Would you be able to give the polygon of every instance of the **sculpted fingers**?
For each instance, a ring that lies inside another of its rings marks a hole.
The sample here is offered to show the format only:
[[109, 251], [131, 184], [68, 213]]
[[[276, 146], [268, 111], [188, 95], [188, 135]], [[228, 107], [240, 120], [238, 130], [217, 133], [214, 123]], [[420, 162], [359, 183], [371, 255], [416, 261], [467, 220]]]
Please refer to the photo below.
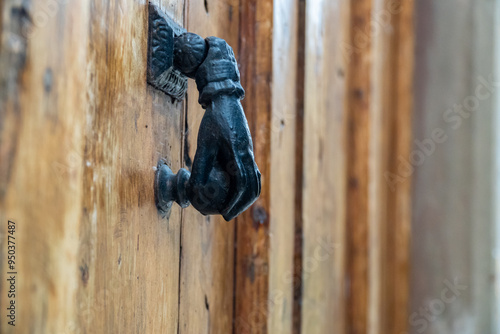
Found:
[[238, 167], [238, 173], [244, 181], [244, 183], [236, 184], [235, 187], [235, 195], [222, 213], [223, 217], [228, 221], [232, 219], [248, 208], [252, 204], [253, 204], [260, 194], [261, 188], [261, 175], [254, 161], [252, 150], [248, 150], [243, 154], [238, 154], [236, 159]]
[[200, 127], [200, 133], [203, 134], [198, 136], [197, 148], [193, 163], [191, 175], [188, 186], [190, 201], [196, 209], [205, 214], [211, 213], [214, 211], [211, 204], [209, 190], [207, 186], [209, 182], [211, 173], [214, 168], [214, 164], [216, 163], [216, 159], [218, 148], [215, 141], [210, 134], [201, 132], [206, 132], [206, 124], [208, 121], [205, 116]]
[[247, 174], [241, 161], [239, 157], [233, 155], [232, 159], [227, 163], [228, 168], [226, 169], [229, 173], [231, 198], [230, 196], [229, 201], [225, 206], [221, 214], [228, 221], [235, 217], [227, 214], [232, 208], [236, 206], [244, 192], [247, 186]]

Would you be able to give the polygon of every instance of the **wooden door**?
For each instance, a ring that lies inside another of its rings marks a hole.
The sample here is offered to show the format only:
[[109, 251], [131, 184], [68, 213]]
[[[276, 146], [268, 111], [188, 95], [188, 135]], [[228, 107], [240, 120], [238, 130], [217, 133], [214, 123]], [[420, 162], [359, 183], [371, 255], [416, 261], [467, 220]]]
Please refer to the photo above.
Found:
[[[191, 86], [185, 102], [174, 102], [170, 97], [146, 84], [148, 5], [141, 1], [32, 1], [7, 1], [2, 4], [2, 84], [1, 219], [15, 221], [17, 286], [15, 329], [2, 321], [2, 332], [23, 333], [196, 333], [207, 332], [228, 333], [232, 327], [233, 298], [234, 226], [217, 217], [203, 217], [191, 208], [182, 212], [176, 205], [168, 219], [159, 217], [155, 206], [153, 189], [154, 169], [159, 158], [165, 158], [174, 169], [189, 167], [196, 148], [197, 127], [203, 112], [196, 102], [198, 92]], [[204, 36], [214, 35], [225, 39], [238, 50], [238, 1], [212, 2], [171, 0], [154, 2], [177, 22]], [[2, 288], [2, 306], [9, 301]]]
[[[147, 0], [5, 0], [0, 3], [0, 223], [0, 328], [2, 333], [272, 333], [400, 333], [406, 329], [407, 274], [409, 210], [409, 179], [396, 183], [394, 190], [384, 177], [387, 171], [397, 173], [398, 156], [408, 156], [411, 102], [412, 1], [394, 0], [154, 0], [150, 1], [191, 33], [224, 38], [234, 49], [246, 94], [243, 104], [254, 141], [255, 158], [262, 174], [262, 193], [256, 204], [230, 223], [217, 216], [203, 216], [191, 207], [182, 210], [175, 204], [169, 218], [159, 215], [154, 202], [153, 180], [158, 159], [165, 158], [174, 171], [190, 167], [196, 150], [196, 139], [203, 111], [197, 102], [198, 92], [191, 81], [184, 101], [175, 101], [146, 83], [148, 15]], [[10, 283], [3, 277], [10, 271], [8, 235], [15, 237], [15, 327], [7, 323]], [[365, 40], [356, 35], [370, 28], [370, 16], [388, 10], [391, 18], [379, 32]]]

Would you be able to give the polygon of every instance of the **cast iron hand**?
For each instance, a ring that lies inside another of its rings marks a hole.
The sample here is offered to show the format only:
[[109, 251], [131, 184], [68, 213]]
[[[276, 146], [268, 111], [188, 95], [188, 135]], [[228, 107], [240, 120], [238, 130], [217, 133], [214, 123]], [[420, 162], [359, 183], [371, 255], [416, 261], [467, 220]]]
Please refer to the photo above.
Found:
[[221, 95], [216, 97], [208, 107], [202, 120], [198, 137], [198, 145], [193, 164], [192, 173], [188, 185], [189, 196], [192, 204], [197, 210], [204, 214], [221, 213], [226, 220], [231, 220], [245, 210], [256, 200], [260, 193], [260, 173], [254, 160], [253, 149], [250, 134], [240, 101], [232, 95]]
[[197, 150], [194, 158], [191, 175], [185, 170], [180, 170], [175, 179], [166, 181], [174, 194], [171, 199], [175, 200], [182, 206], [186, 206], [190, 203], [203, 214], [222, 214], [226, 220], [231, 220], [249, 207], [260, 195], [261, 186], [260, 173], [254, 159], [252, 140], [246, 119], [240, 101], [244, 95], [244, 91], [240, 84], [239, 73], [232, 49], [224, 40], [214, 37], [210, 37], [204, 40], [198, 35], [187, 33], [176, 38], [174, 46], [174, 66], [187, 77], [195, 78], [199, 92], [199, 102], [206, 110], [200, 126], [197, 143]]

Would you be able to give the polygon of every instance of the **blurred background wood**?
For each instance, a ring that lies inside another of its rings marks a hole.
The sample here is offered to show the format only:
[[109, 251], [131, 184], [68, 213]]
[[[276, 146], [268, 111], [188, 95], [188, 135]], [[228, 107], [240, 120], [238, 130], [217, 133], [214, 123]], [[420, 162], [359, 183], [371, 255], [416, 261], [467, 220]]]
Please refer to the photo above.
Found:
[[302, 296], [301, 333], [345, 333], [346, 287], [345, 254], [346, 168], [346, 84], [347, 60], [340, 47], [349, 35], [349, 2], [327, 1], [305, 1], [305, 45], [303, 131], [302, 194], [303, 251], [302, 256]]
[[[421, 144], [412, 146], [416, 159], [422, 159], [414, 169], [413, 209], [411, 267], [411, 296], [410, 321], [411, 333], [495, 333], [493, 311], [495, 280], [493, 250], [495, 230], [494, 210], [495, 206], [493, 194], [497, 171], [493, 170], [495, 153], [494, 140], [495, 99], [497, 87], [484, 84], [495, 79], [495, 68], [499, 58], [495, 53], [495, 45], [498, 41], [498, 10], [498, 1], [431, 1], [416, 1], [416, 58], [414, 136], [416, 141], [427, 143], [427, 149], [423, 149]], [[449, 291], [448, 285], [456, 281], [462, 288], [454, 293], [448, 292], [451, 301], [443, 300], [442, 293]], [[442, 141], [431, 145], [429, 140], [439, 128], [443, 132]]]

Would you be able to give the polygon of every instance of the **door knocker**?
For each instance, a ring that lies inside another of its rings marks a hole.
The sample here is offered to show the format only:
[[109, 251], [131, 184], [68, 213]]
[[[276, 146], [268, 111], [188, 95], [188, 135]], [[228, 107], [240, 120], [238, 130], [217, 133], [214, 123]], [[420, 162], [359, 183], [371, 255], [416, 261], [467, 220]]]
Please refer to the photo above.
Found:
[[191, 173], [185, 169], [180, 169], [176, 175], [163, 161], [158, 164], [155, 179], [155, 196], [158, 209], [167, 213], [174, 201], [184, 208], [190, 204], [204, 215], [220, 214], [228, 221], [234, 218], [256, 201], [261, 192], [261, 175], [255, 162], [252, 141], [246, 118], [240, 101], [244, 96], [244, 91], [241, 85], [239, 72], [232, 48], [222, 39], [215, 37], [202, 38], [198, 35], [186, 32], [161, 12], [154, 5], [149, 4], [148, 62], [148, 83], [177, 99], [183, 99], [187, 88], [187, 78], [195, 79], [199, 93], [199, 102], [205, 111], [200, 127], [197, 140], [197, 148], [193, 162]]

